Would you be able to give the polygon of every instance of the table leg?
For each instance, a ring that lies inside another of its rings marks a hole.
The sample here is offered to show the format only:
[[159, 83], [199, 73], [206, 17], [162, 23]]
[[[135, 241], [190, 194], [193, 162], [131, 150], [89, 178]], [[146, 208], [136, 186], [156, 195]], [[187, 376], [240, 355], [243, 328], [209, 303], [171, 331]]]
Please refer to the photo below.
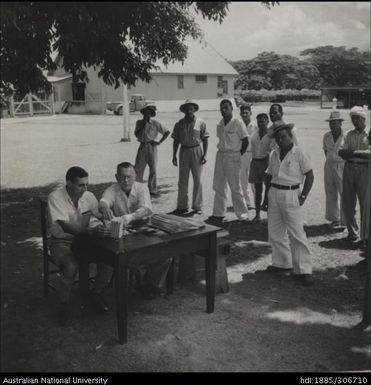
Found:
[[172, 258], [166, 278], [166, 289], [167, 295], [171, 295], [173, 293], [174, 287], [174, 258]]
[[217, 250], [216, 246], [217, 244], [217, 240], [216, 233], [211, 233], [209, 236], [209, 248], [206, 254], [205, 259], [205, 267], [206, 289], [207, 309], [207, 313], [211, 313], [214, 312], [215, 288], [216, 263], [217, 255]]
[[128, 290], [128, 278], [129, 270], [126, 266], [122, 266], [120, 262], [121, 258], [119, 255], [118, 259], [119, 261], [115, 270], [115, 280], [116, 298], [117, 316], [119, 343], [123, 344], [127, 342], [127, 312]]

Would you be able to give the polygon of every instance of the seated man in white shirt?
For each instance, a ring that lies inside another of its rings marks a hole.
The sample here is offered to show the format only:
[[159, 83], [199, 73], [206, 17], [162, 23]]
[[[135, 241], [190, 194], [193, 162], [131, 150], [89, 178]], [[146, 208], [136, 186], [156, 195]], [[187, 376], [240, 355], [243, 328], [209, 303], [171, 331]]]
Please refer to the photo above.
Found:
[[[66, 326], [70, 319], [70, 292], [78, 271], [78, 264], [71, 249], [72, 242], [75, 235], [82, 234], [88, 234], [103, 237], [108, 236], [109, 233], [105, 226], [96, 222], [94, 227], [94, 222], [90, 220], [90, 216], [102, 217], [98, 210], [98, 201], [92, 193], [87, 191], [88, 181], [88, 173], [83, 169], [79, 167], [71, 167], [66, 174], [66, 186], [56, 190], [51, 193], [48, 198], [48, 208], [51, 239], [50, 247], [51, 257], [53, 261], [60, 269], [60, 273], [54, 279], [53, 285], [56, 289], [59, 295], [61, 302], [59, 316], [59, 321], [62, 326]], [[98, 265], [97, 275], [92, 297], [93, 303], [98, 310], [104, 313], [108, 312], [108, 308], [104, 301], [103, 292], [107, 286], [112, 275], [112, 270], [109, 266], [103, 265]]]
[[[110, 220], [114, 217], [122, 217], [124, 226], [128, 225], [132, 222], [150, 217], [152, 213], [152, 207], [148, 187], [144, 184], [136, 181], [136, 172], [134, 166], [128, 162], [122, 162], [117, 166], [116, 177], [117, 182], [109, 187], [105, 190], [99, 204], [99, 208], [103, 215], [103, 219]], [[172, 259], [170, 258], [163, 262], [152, 264], [149, 268], [140, 270], [143, 277], [143, 283], [141, 286], [141, 291], [145, 299], [154, 299], [161, 291], [161, 289], [164, 285], [167, 273]]]

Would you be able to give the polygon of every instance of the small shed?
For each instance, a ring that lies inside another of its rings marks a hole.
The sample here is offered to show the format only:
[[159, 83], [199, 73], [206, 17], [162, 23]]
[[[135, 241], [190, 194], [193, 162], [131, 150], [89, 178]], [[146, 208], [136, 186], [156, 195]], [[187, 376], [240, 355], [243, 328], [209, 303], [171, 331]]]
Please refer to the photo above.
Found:
[[321, 88], [321, 108], [333, 108], [333, 99], [336, 98], [337, 100], [337, 108], [350, 108], [356, 105], [362, 106], [365, 105], [370, 105], [371, 90], [370, 86], [345, 86], [341, 87], [337, 86], [325, 86]]

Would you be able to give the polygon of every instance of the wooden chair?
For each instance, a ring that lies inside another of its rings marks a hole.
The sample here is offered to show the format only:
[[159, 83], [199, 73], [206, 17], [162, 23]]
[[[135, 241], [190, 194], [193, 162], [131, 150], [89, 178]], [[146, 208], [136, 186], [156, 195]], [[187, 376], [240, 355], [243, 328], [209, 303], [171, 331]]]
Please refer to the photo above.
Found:
[[[48, 218], [47, 197], [43, 196], [40, 199], [40, 213], [41, 227], [43, 250], [43, 286], [44, 296], [46, 297], [49, 292], [49, 288], [55, 288], [49, 284], [49, 276], [60, 272], [60, 270], [54, 262], [52, 261], [48, 246]], [[137, 270], [133, 269], [130, 269], [129, 282], [129, 290], [133, 291], [136, 286], [139, 285], [140, 280], [140, 276]], [[94, 283], [94, 277], [90, 277], [90, 283]], [[112, 286], [113, 280], [113, 275], [109, 285]]]
[[49, 276], [57, 273], [60, 271], [52, 261], [51, 258], [48, 247], [48, 220], [47, 201], [47, 197], [40, 197], [40, 213], [41, 227], [43, 250], [43, 284], [44, 296], [46, 297], [49, 291], [49, 287], [54, 288], [49, 283]]

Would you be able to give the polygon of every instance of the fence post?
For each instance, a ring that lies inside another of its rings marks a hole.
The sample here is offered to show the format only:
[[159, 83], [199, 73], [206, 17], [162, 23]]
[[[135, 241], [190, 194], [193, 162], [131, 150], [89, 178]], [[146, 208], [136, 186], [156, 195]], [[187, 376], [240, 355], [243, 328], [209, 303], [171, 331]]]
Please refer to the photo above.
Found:
[[10, 116], [13, 117], [15, 116], [14, 103], [14, 98], [13, 96], [14, 95], [10, 96]]
[[50, 102], [50, 107], [51, 107], [50, 111], [53, 116], [55, 113], [55, 108], [54, 101], [55, 103], [54, 94], [54, 85], [52, 85], [52, 91], [49, 98]]
[[32, 95], [30, 92], [28, 95], [29, 110], [30, 116], [33, 116], [33, 108]]
[[104, 115], [105, 115], [106, 109], [106, 97], [105, 86], [103, 83], [101, 86], [101, 114]]

